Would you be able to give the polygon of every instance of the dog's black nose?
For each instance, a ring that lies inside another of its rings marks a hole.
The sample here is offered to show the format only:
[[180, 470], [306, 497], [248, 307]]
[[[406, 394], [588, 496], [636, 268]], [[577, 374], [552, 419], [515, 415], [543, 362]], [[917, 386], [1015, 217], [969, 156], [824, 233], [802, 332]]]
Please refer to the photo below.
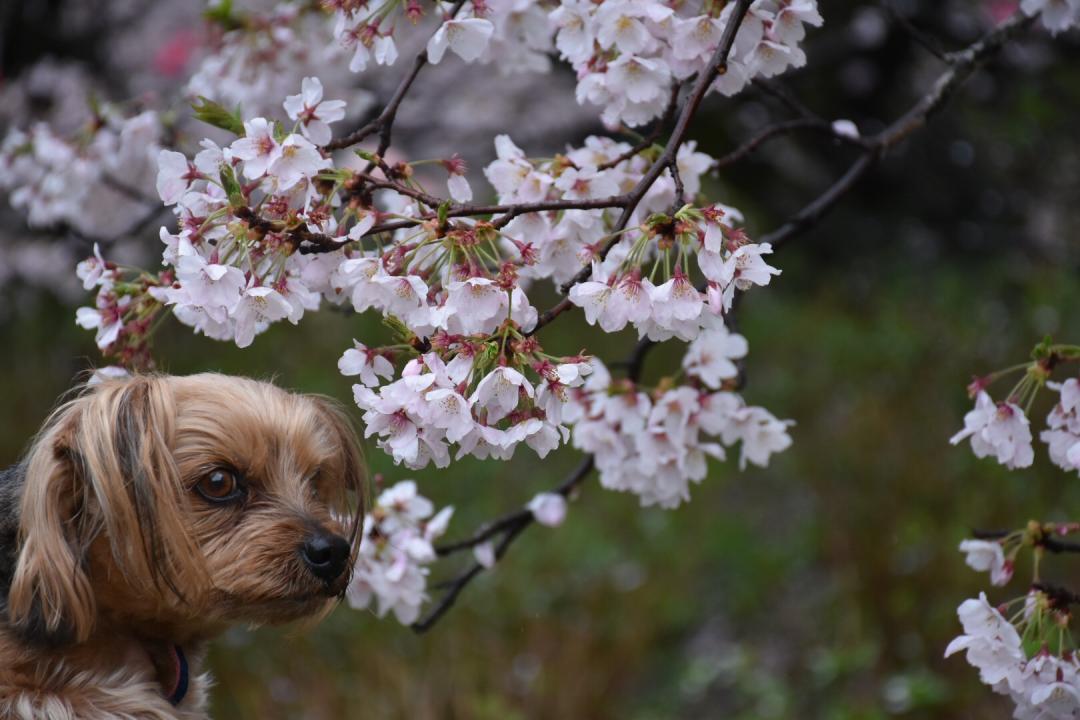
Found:
[[324, 532], [317, 532], [307, 538], [301, 547], [301, 554], [309, 569], [319, 578], [328, 583], [338, 579], [345, 570], [350, 551], [350, 545], [346, 539], [337, 535]]

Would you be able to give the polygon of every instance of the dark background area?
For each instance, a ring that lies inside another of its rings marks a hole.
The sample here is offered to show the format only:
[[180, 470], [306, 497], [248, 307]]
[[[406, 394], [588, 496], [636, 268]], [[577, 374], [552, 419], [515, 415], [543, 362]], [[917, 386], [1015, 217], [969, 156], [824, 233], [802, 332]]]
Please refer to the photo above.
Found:
[[[942, 659], [943, 648], [959, 631], [955, 607], [989, 583], [966, 567], [955, 545], [973, 528], [1019, 527], [1029, 519], [1076, 519], [1080, 484], [1037, 452], [1033, 469], [1011, 473], [947, 444], [970, 405], [963, 388], [972, 375], [1020, 362], [1043, 334], [1079, 341], [1076, 232], [1080, 229], [1080, 48], [1076, 32], [1055, 38], [1033, 29], [970, 81], [939, 117], [890, 154], [825, 220], [774, 256], [784, 275], [746, 296], [739, 323], [750, 344], [746, 398], [796, 422], [793, 446], [766, 470], [717, 463], [687, 505], [675, 511], [638, 508], [634, 497], [605, 492], [590, 479], [561, 529], [529, 529], [499, 566], [468, 589], [450, 615], [427, 636], [343, 606], [321, 627], [230, 632], [213, 650], [215, 716], [225, 718], [873, 718], [1007, 718], [1012, 709], [978, 682], [977, 673], [960, 658]], [[809, 31], [807, 67], [782, 78], [786, 87], [823, 118], [851, 118], [867, 135], [892, 120], [927, 89], [944, 66], [878, 3], [821, 2], [826, 27]], [[74, 327], [74, 307], [87, 299], [15, 275], [0, 286], [0, 465], [13, 462], [76, 373], [100, 362], [91, 334]], [[139, 32], [140, 3], [15, 0], [0, 10], [0, 97], [26, 96], [25, 75], [46, 56], [76, 65], [113, 100], [168, 78], [127, 78], [109, 43], [114, 33]], [[248, 351], [195, 336], [174, 321], [163, 328], [157, 348], [162, 369], [177, 373], [213, 370], [276, 378], [283, 386], [350, 398], [350, 382], [336, 372], [336, 359], [354, 336], [370, 344], [383, 333], [376, 320], [327, 311], [260, 336]], [[776, 226], [841, 175], [853, 151], [805, 133], [776, 141], [706, 185], [706, 197], [740, 207], [752, 237]], [[389, 482], [412, 476], [436, 503], [456, 505], [452, 537], [554, 485], [576, 461], [572, 451], [540, 461], [523, 451], [510, 463], [458, 462], [447, 471], [405, 472], [372, 447], [367, 459]], [[702, 150], [719, 157], [769, 121], [791, 117], [792, 110], [767, 92], [752, 88], [733, 101], [711, 96], [690, 132]], [[890, 6], [951, 51], [971, 42], [1008, 3], [909, 1]], [[575, 315], [547, 329], [544, 343], [618, 358], [635, 340], [630, 333], [598, 339]], [[464, 143], [474, 172], [492, 157], [490, 133], [478, 141], [467, 127], [445, 127], [435, 114], [409, 132], [440, 134], [449, 149]], [[59, 243], [81, 252], [78, 241], [27, 230], [7, 204], [0, 211], [0, 244]], [[598, 130], [581, 117], [525, 145], [539, 155]], [[3, 118], [10, 124], [48, 115], [55, 100], [46, 92]], [[1044, 567], [1049, 578], [1080, 589], [1076, 561], [1054, 557]], [[650, 355], [646, 374], [659, 375], [680, 359], [677, 343]], [[547, 77], [490, 81], [530, 86], [533, 110], [545, 101]], [[1024, 592], [1019, 582], [989, 594], [996, 602]], [[1036, 427], [1050, 407], [1045, 396], [1032, 409]], [[453, 562], [435, 566], [434, 581], [451, 576]], [[158, 253], [155, 229], [145, 235], [148, 257]], [[425, 141], [405, 133], [403, 146]]]

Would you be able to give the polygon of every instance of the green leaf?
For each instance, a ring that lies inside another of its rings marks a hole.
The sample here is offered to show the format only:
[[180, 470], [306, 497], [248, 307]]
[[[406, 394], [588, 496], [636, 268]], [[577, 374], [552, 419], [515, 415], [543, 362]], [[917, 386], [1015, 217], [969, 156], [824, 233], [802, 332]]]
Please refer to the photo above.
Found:
[[243, 196], [242, 190], [232, 167], [228, 165], [221, 165], [220, 176], [222, 186], [227, 194], [229, 200], [230, 206], [234, 208], [246, 206], [246, 202]]
[[439, 226], [442, 227], [446, 225], [448, 219], [448, 215], [450, 207], [450, 201], [441, 203], [438, 209], [438, 216]]
[[405, 323], [395, 316], [391, 315], [387, 315], [382, 318], [382, 324], [391, 330], [399, 341], [406, 344], [410, 344], [412, 340], [415, 336]]
[[1035, 346], [1031, 354], [1032, 359], [1038, 361], [1049, 357], [1052, 353], [1053, 339], [1048, 333], [1039, 344]]
[[236, 29], [243, 26], [243, 20], [237, 15], [233, 15], [233, 4], [232, 0], [220, 0], [215, 4], [207, 8], [203, 14], [204, 18], [209, 21], [217, 24], [228, 30]]
[[281, 143], [285, 140], [289, 133], [287, 132], [279, 121], [273, 121], [273, 135], [275, 140], [279, 143]]
[[223, 106], [203, 96], [199, 96], [196, 102], [191, 103], [196, 118], [206, 123], [233, 133], [239, 137], [243, 137], [245, 132], [242, 120], [238, 109], [232, 112], [227, 111]]
[[700, 210], [696, 209], [692, 204], [684, 204], [675, 214], [675, 219], [680, 221], [692, 223], [703, 221], [704, 217]]
[[672, 218], [662, 213], [655, 213], [646, 218], [645, 225], [651, 229], [670, 225], [672, 222]]

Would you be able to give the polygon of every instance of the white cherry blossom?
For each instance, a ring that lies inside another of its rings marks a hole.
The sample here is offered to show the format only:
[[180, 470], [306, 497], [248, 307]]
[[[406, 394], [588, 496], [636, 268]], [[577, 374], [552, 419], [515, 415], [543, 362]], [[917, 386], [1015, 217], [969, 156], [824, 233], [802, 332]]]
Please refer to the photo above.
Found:
[[303, 135], [316, 145], [324, 145], [330, 141], [331, 137], [330, 123], [338, 121], [345, 117], [346, 102], [342, 100], [323, 100], [323, 85], [317, 77], [306, 77], [302, 79], [301, 94], [288, 96], [283, 104], [285, 110], [289, 118], [298, 122]]
[[971, 447], [977, 457], [994, 456], [998, 462], [1012, 469], [1031, 466], [1033, 460], [1032, 437], [1028, 421], [1022, 409], [1013, 402], [995, 403], [985, 391], [981, 390], [977, 395], [975, 408], [964, 416], [965, 427], [951, 438], [950, 442], [954, 445], [970, 437]]
[[428, 61], [435, 65], [441, 61], [448, 48], [466, 62], [473, 62], [483, 54], [494, 30], [493, 24], [488, 20], [477, 18], [467, 18], [463, 19], [449, 19], [442, 23], [427, 44]]

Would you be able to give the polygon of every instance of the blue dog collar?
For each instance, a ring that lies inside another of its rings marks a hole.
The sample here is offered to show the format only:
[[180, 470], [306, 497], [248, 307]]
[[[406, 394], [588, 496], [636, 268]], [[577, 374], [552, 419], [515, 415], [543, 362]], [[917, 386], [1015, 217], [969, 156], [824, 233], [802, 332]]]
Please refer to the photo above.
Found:
[[167, 697], [168, 700], [174, 707], [179, 705], [184, 699], [188, 691], [189, 685], [189, 666], [185, 654], [180, 646], [174, 644], [173, 649], [175, 676], [175, 682], [172, 691]]

